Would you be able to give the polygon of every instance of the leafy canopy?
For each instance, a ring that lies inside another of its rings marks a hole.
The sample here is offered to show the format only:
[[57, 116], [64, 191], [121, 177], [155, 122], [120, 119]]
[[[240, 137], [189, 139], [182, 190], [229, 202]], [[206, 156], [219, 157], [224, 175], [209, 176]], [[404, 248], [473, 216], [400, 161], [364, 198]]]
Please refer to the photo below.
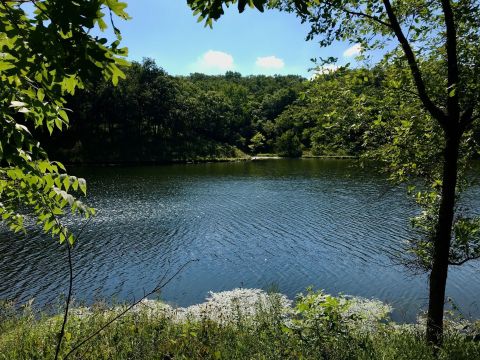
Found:
[[[126, 4], [115, 0], [77, 0], [9, 1], [1, 0], [0, 5], [0, 212], [3, 221], [15, 232], [24, 231], [31, 221], [43, 226], [43, 231], [56, 237], [62, 242], [68, 240], [72, 245], [75, 237], [59, 219], [70, 212], [88, 217], [94, 214], [94, 209], [87, 207], [77, 195], [87, 193], [85, 180], [68, 175], [63, 164], [50, 160], [40, 144], [32, 135], [32, 129], [44, 129], [51, 134], [56, 130], [60, 131], [69, 125], [69, 121], [64, 96], [82, 88], [86, 80], [104, 77], [116, 84], [124, 75], [120, 68], [128, 64], [124, 58], [128, 51], [120, 47], [121, 34], [114, 24], [114, 18], [128, 19]], [[110, 45], [106, 38], [92, 35], [92, 33], [103, 33], [107, 28], [107, 21], [111, 22], [116, 38]]]

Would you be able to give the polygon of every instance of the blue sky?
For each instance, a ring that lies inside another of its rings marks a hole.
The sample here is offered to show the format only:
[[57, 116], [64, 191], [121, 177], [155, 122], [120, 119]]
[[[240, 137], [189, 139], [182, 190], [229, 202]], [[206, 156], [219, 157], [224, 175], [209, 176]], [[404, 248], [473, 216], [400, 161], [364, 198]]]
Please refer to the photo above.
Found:
[[339, 64], [354, 63], [354, 57], [358, 52], [354, 44], [340, 43], [325, 49], [320, 48], [316, 41], [305, 42], [305, 38], [308, 31], [308, 25], [302, 25], [294, 15], [272, 11], [264, 13], [249, 9], [240, 15], [234, 6], [227, 10], [225, 16], [215, 23], [213, 29], [206, 28], [194, 17], [185, 0], [127, 0], [129, 13], [133, 18], [126, 22], [117, 20], [115, 25], [121, 29], [123, 37], [123, 44], [129, 48], [129, 59], [140, 60], [145, 56], [155, 59], [157, 64], [173, 75], [186, 75], [193, 72], [202, 72], [212, 74], [222, 74], [229, 70], [238, 71], [245, 75], [252, 74], [297, 74], [309, 77], [308, 69], [312, 67], [311, 58], [334, 56], [339, 58]]

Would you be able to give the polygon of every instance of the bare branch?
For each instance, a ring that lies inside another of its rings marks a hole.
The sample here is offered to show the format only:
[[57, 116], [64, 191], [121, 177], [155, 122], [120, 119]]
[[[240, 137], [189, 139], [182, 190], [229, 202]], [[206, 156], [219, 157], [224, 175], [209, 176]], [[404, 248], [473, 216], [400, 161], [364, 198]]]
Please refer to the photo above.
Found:
[[62, 326], [60, 331], [58, 335], [58, 340], [54, 359], [57, 360], [60, 352], [61, 346], [65, 332], [65, 329], [68, 318], [69, 307], [71, 302], [71, 298], [73, 289], [73, 268], [72, 263], [71, 246], [69, 242], [66, 242], [67, 248], [68, 259], [69, 271], [69, 284], [68, 293], [66, 301], [65, 310]]
[[473, 260], [477, 260], [480, 259], [480, 254], [475, 255], [469, 256], [460, 261], [455, 262], [453, 261], [449, 261], [449, 265], [456, 266], [460, 266], [464, 264], [469, 261]]
[[[386, 27], [391, 28], [393, 27], [390, 23], [386, 22], [379, 18], [375, 16], [367, 14], [362, 12], [350, 10], [344, 7], [342, 7], [339, 9], [349, 15], [357, 16], [367, 18], [376, 22]], [[326, 2], [327, 5], [331, 7], [337, 7], [337, 5], [333, 5], [332, 3]]]
[[78, 349], [96, 336], [104, 330], [114, 322], [123, 316], [129, 311], [144, 300], [149, 296], [154, 294], [158, 292], [171, 282], [174, 278], [184, 270], [190, 263], [200, 261], [197, 259], [193, 259], [195, 260], [190, 260], [184, 264], [170, 277], [163, 283], [163, 279], [165, 279], [166, 275], [163, 276], [161, 281], [157, 285], [156, 287], [149, 292], [144, 294], [141, 298], [135, 301], [122, 311], [107, 322], [97, 330], [93, 332], [93, 333], [76, 345], [65, 355], [64, 360], [68, 358], [72, 354], [78, 350]]
[[[62, 326], [60, 331], [58, 335], [58, 341], [55, 354], [55, 360], [57, 360], [60, 352], [61, 346], [65, 332], [66, 322], [67, 324], [68, 318], [69, 308], [73, 291], [73, 283], [74, 279], [71, 249], [72, 247], [68, 241], [66, 241], [67, 246], [67, 250], [69, 270], [69, 284], [68, 293], [66, 301], [64, 316]], [[77, 242], [81, 237], [84, 230], [89, 223], [92, 218], [89, 218], [79, 232], [77, 238]], [[54, 215], [52, 210], [52, 215]], [[54, 219], [58, 222], [56, 218]]]

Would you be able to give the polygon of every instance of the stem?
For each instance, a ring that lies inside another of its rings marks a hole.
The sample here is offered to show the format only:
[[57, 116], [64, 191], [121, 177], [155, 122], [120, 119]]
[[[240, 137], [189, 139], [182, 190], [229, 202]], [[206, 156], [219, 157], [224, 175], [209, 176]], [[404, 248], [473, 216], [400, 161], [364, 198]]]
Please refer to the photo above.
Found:
[[60, 352], [61, 346], [65, 332], [65, 329], [68, 318], [69, 306], [70, 306], [73, 287], [73, 271], [71, 251], [71, 247], [70, 243], [66, 240], [67, 248], [68, 259], [69, 269], [69, 285], [67, 298], [62, 326], [60, 332], [58, 336], [58, 341], [55, 354], [55, 360], [57, 360]]
[[[62, 326], [58, 336], [58, 340], [55, 355], [55, 360], [58, 360], [58, 358], [61, 348], [65, 331], [66, 324], [68, 320], [68, 316], [71, 299], [73, 291], [73, 280], [74, 282], [73, 267], [72, 256], [71, 252], [72, 246], [68, 240], [66, 241], [67, 247], [68, 260], [69, 270], [69, 285], [67, 298], [65, 308], [64, 316]], [[77, 240], [78, 241], [82, 235], [84, 230], [89, 223], [92, 218], [89, 218], [80, 230], [78, 235]], [[55, 221], [59, 224], [58, 220], [55, 216]], [[54, 217], [53, 211], [50, 210]]]

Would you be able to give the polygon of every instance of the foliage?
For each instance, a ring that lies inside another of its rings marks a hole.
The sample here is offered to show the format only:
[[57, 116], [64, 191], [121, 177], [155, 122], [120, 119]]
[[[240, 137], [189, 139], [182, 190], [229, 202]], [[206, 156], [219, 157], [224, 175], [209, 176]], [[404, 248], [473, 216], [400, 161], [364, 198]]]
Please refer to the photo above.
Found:
[[[103, 81], [88, 84], [84, 90], [69, 98], [68, 106], [73, 109], [73, 126], [58, 136], [39, 134], [49, 153], [67, 162], [147, 162], [210, 159], [232, 157], [235, 148], [247, 153], [273, 153], [292, 131], [301, 144], [295, 140], [294, 152], [279, 152], [287, 156], [300, 156], [299, 149], [311, 150], [316, 155], [359, 155], [386, 142], [378, 126], [374, 132], [370, 124], [383, 110], [385, 121], [390, 117], [383, 99], [387, 94], [379, 86], [379, 80], [392, 70], [388, 66], [369, 69], [343, 69], [334, 73], [319, 75], [311, 82], [297, 76], [242, 76], [238, 73], [227, 72], [224, 76], [210, 76], [196, 73], [185, 77], [172, 77], [149, 59], [145, 59], [142, 64], [134, 62], [126, 72], [127, 79], [115, 87]], [[408, 106], [412, 99], [405, 99], [402, 106]], [[367, 131], [373, 135], [366, 138]]]
[[338, 298], [308, 289], [306, 295], [300, 294], [295, 305], [295, 316], [287, 327], [287, 332], [298, 332], [305, 342], [313, 342], [315, 347], [321, 348], [324, 343], [329, 341], [333, 333], [342, 343], [350, 337], [347, 326], [347, 322], [343, 315], [345, 314], [350, 304], [345, 298]]
[[[180, 321], [173, 315], [182, 311], [153, 311], [155, 301], [150, 301], [140, 306], [71, 355], [69, 359], [162, 359], [169, 358], [208, 359], [376, 359], [473, 359], [480, 355], [479, 342], [473, 340], [479, 330], [474, 323], [469, 331], [451, 329], [447, 334], [444, 347], [435, 357], [429, 347], [424, 344], [420, 331], [411, 325], [400, 325], [380, 317], [369, 317], [372, 325], [367, 332], [363, 330], [362, 311], [354, 310], [355, 299], [337, 298], [318, 292], [309, 291], [304, 295], [299, 295], [295, 307], [286, 309], [276, 296], [270, 295], [270, 306], [257, 305], [255, 312], [239, 313], [228, 322], [219, 322], [206, 316], [184, 318]], [[60, 317], [36, 316], [28, 306], [17, 312], [8, 304], [4, 304], [0, 311], [0, 359], [52, 358]], [[62, 357], [83, 338], [102, 325], [118, 308], [110, 309], [98, 303], [88, 311], [74, 311], [65, 334], [65, 345], [62, 349]], [[167, 309], [168, 305], [159, 305], [158, 309]], [[217, 308], [213, 306], [212, 313], [216, 313]]]
[[297, 135], [292, 130], [288, 130], [279, 136], [276, 141], [275, 146], [276, 151], [279, 156], [290, 157], [301, 157], [302, 153], [301, 143]]
[[[391, 83], [398, 80], [398, 68], [388, 61], [369, 69], [341, 69], [332, 73], [320, 74], [311, 82], [297, 76], [244, 76], [231, 72], [221, 76], [210, 76], [196, 73], [189, 76], [172, 77], [148, 58], [141, 63], [134, 62], [125, 72], [127, 78], [116, 87], [102, 80], [87, 84], [85, 89], [68, 98], [68, 107], [72, 109], [73, 125], [60, 134], [37, 133], [50, 155], [67, 162], [146, 162], [228, 158], [233, 157], [236, 148], [246, 153], [274, 153], [279, 138], [289, 130], [293, 131], [301, 143], [301, 149], [310, 150], [315, 155], [361, 155], [368, 151], [371, 156], [391, 165], [388, 169], [397, 174], [403, 172], [406, 180], [412, 175], [403, 168], [401, 159], [414, 156], [424, 166], [431, 164], [440, 169], [437, 159], [441, 150], [441, 130], [433, 121], [425, 122], [426, 116], [417, 100], [405, 92], [399, 96], [391, 87]], [[429, 153], [426, 142], [420, 149], [420, 143], [406, 151], [418, 133], [425, 133], [431, 140], [428, 146], [437, 152]], [[478, 141], [480, 134], [475, 123], [468, 143], [471, 148]]]
[[249, 147], [254, 153], [258, 153], [262, 151], [265, 144], [266, 139], [264, 135], [259, 132], [256, 132], [255, 134], [250, 141], [251, 141], [251, 145], [250, 143]]
[[[381, 93], [381, 101], [375, 102], [376, 118], [363, 136], [366, 151], [364, 156], [381, 162], [393, 183], [407, 183], [409, 192], [422, 211], [411, 220], [412, 225], [417, 235], [408, 240], [401, 262], [415, 271], [430, 271], [432, 267], [435, 240], [442, 186], [443, 163], [437, 160], [443, 158], [444, 145], [442, 128], [422, 106], [421, 102], [413, 94], [414, 90], [412, 82], [400, 75], [406, 71], [398, 60], [386, 60], [376, 67], [385, 69], [380, 77]], [[460, 144], [459, 167], [457, 194], [457, 204], [454, 217], [449, 260], [451, 265], [459, 265], [469, 260], [479, 258], [478, 220], [470, 210], [462, 206], [462, 191], [469, 186], [470, 181], [466, 175], [471, 164], [470, 160], [478, 154], [478, 142], [473, 135], [478, 127], [478, 122], [473, 122], [470, 129], [464, 136]], [[429, 67], [436, 68], [437, 64], [431, 61]], [[403, 91], [397, 90], [400, 85]]]
[[[59, 136], [50, 137], [47, 133], [39, 134], [46, 146], [48, 152], [63, 160], [70, 162], [151, 162], [193, 160], [204, 158], [220, 158], [233, 157], [236, 148], [249, 153], [251, 140], [267, 120], [272, 120], [296, 99], [306, 80], [298, 76], [254, 76], [242, 77], [239, 73], [228, 72], [223, 76], [210, 76], [196, 73], [186, 77], [174, 77], [169, 75], [149, 58], [140, 63], [134, 62], [125, 72], [127, 78], [116, 87], [102, 80], [89, 83], [83, 91], [68, 99], [68, 105], [72, 110], [73, 126]], [[273, 142], [278, 133], [274, 130], [262, 145], [262, 151], [273, 151]]]
[[53, 0], [31, 2], [19, 1], [0, 1], [0, 8], [0, 205], [0, 213], [4, 222], [15, 232], [24, 231], [28, 224], [26, 214], [33, 214], [33, 221], [43, 226], [43, 232], [51, 234], [63, 243], [66, 239], [73, 244], [74, 236], [58, 219], [69, 212], [87, 217], [94, 214], [94, 210], [86, 206], [74, 195], [76, 191], [86, 192], [85, 181], [66, 174], [64, 165], [50, 161], [45, 151], [32, 134], [33, 129], [45, 129], [49, 134], [67, 127], [69, 123], [64, 95], [73, 95], [88, 79], [104, 77], [116, 84], [123, 74], [119, 67], [128, 64], [123, 59], [127, 50], [119, 48], [120, 34], [114, 26], [116, 40], [108, 46], [106, 38], [94, 37], [89, 33], [93, 30], [104, 31], [107, 27], [104, 17], [109, 13], [113, 23], [113, 15], [126, 20], [125, 4], [116, 0], [87, 1], [83, 0], [73, 2]]

